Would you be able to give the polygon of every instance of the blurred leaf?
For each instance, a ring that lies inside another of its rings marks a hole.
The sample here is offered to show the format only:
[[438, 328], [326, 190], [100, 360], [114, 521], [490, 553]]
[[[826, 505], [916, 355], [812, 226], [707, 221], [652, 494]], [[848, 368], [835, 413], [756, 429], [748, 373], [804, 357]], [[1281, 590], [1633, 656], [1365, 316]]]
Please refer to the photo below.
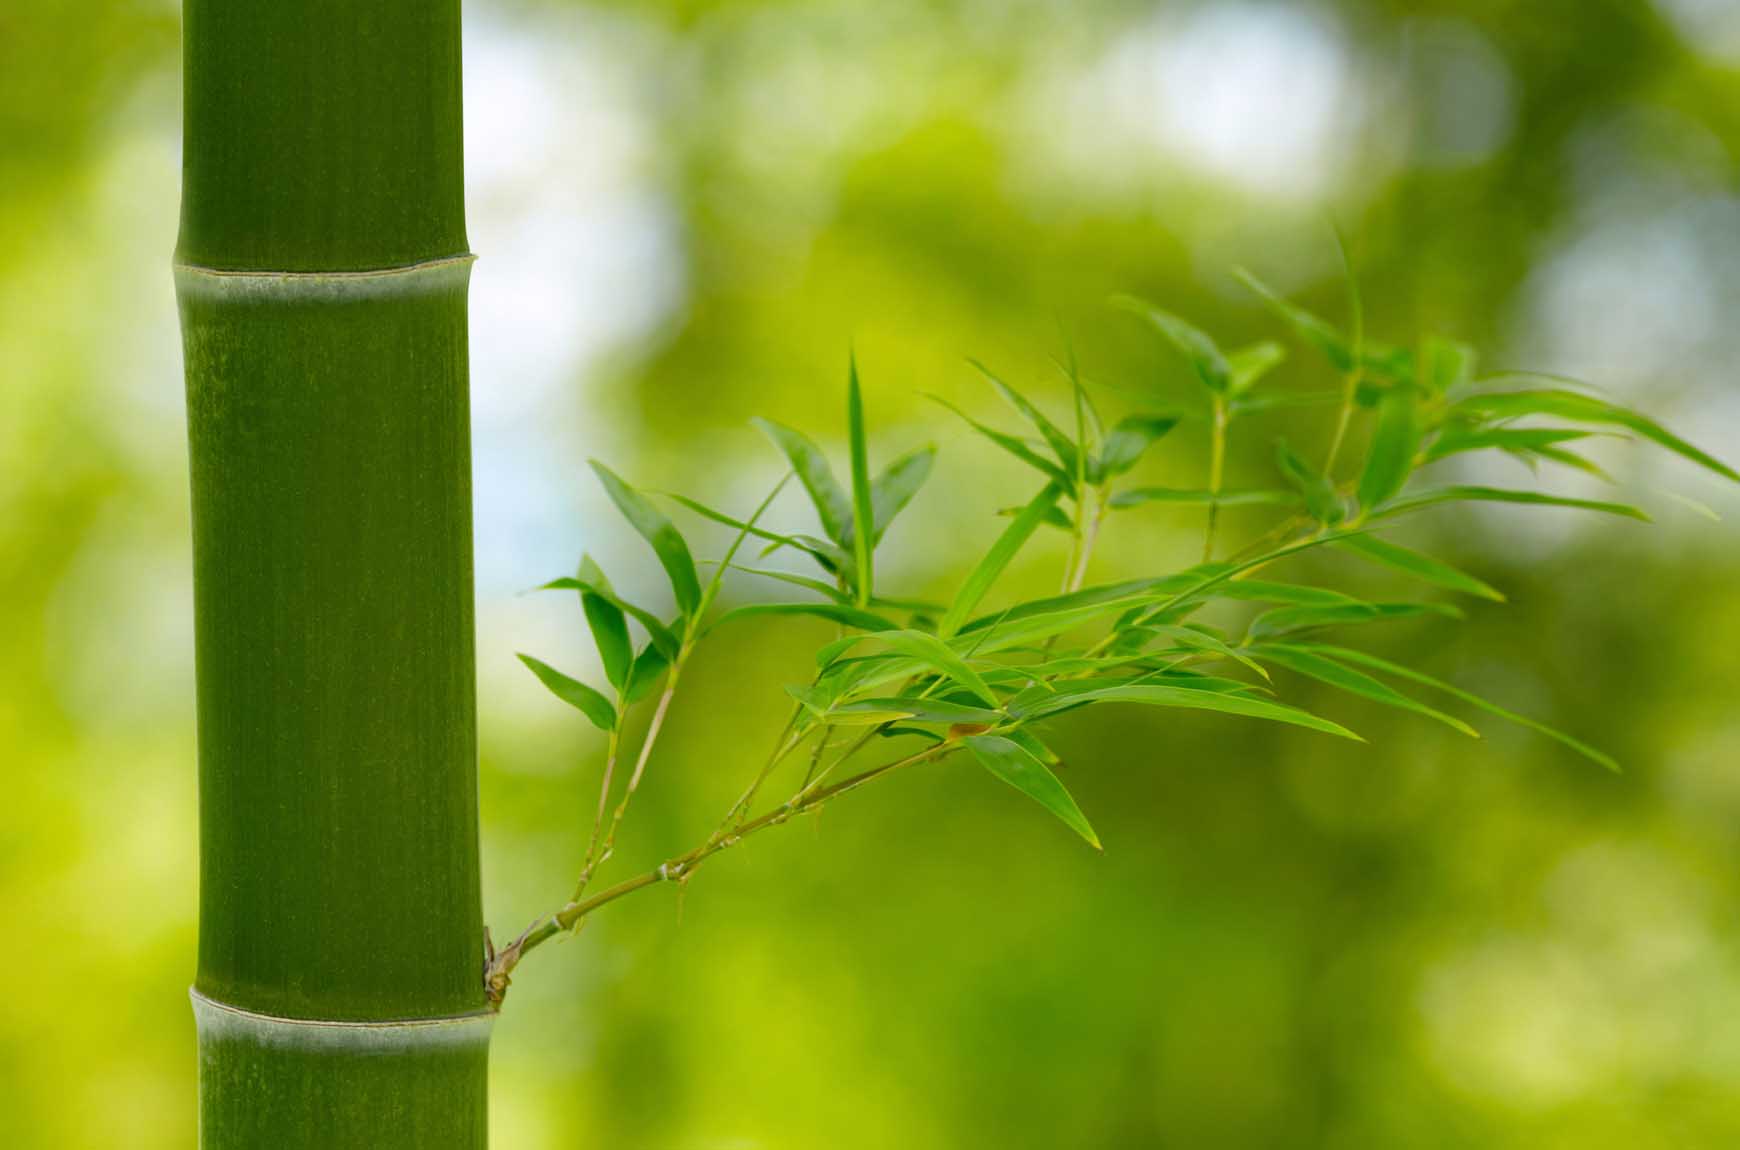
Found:
[[1289, 633], [1326, 627], [1369, 623], [1434, 614], [1458, 619], [1462, 614], [1459, 609], [1447, 604], [1411, 603], [1354, 603], [1329, 606], [1290, 606], [1273, 609], [1258, 616], [1251, 624], [1250, 637], [1258, 640]]
[[1035, 427], [1053, 452], [1063, 472], [1073, 477], [1078, 467], [1078, 457], [1075, 442], [1054, 425], [1049, 418], [1022, 395], [1003, 381], [978, 360], [969, 360], [970, 364], [985, 377], [1006, 401]]
[[1378, 422], [1369, 447], [1366, 462], [1358, 483], [1357, 498], [1361, 509], [1368, 512], [1381, 505], [1400, 491], [1410, 474], [1421, 436], [1413, 388], [1397, 386], [1389, 389], [1380, 402]]
[[[1623, 427], [1725, 478], [1740, 482], [1740, 472], [1672, 433], [1658, 423], [1634, 411], [1592, 396], [1573, 391], [1550, 387], [1545, 389], [1479, 394], [1466, 397], [1453, 406], [1451, 414], [1477, 414], [1490, 418], [1511, 418], [1527, 416], [1549, 416], [1581, 422]], [[1562, 383], [1554, 378], [1524, 373], [1511, 373], [1482, 382], [1491, 383]]]
[[935, 723], [996, 725], [1006, 718], [1000, 711], [969, 706], [940, 699], [908, 697], [878, 697], [857, 700], [835, 708], [833, 713], [838, 714], [860, 711], [904, 711], [909, 721]]
[[1223, 490], [1217, 494], [1204, 489], [1185, 489], [1158, 487], [1144, 487], [1125, 490], [1114, 495], [1110, 502], [1110, 507], [1124, 509], [1154, 502], [1182, 505], [1205, 505], [1213, 501], [1223, 506], [1288, 505], [1300, 502], [1300, 495], [1292, 491], [1255, 489], [1249, 490]]
[[1007, 527], [963, 584], [939, 625], [938, 632], [945, 638], [955, 633], [1045, 518], [1059, 496], [1059, 488], [1054, 483], [1043, 489]]
[[1437, 559], [1370, 535], [1362, 535], [1338, 541], [1336, 546], [1373, 562], [1416, 577], [1434, 585], [1499, 602], [1505, 602], [1505, 596], [1492, 586]]
[[1146, 319], [1187, 360], [1200, 383], [1213, 394], [1224, 395], [1230, 391], [1232, 378], [1230, 365], [1217, 344], [1207, 334], [1176, 315], [1134, 297], [1120, 296], [1111, 301], [1113, 305]]
[[879, 542], [892, 522], [920, 490], [930, 475], [936, 455], [936, 447], [926, 446], [901, 456], [876, 477], [870, 487], [875, 526], [873, 542]]
[[1326, 321], [1291, 302], [1267, 286], [1246, 270], [1238, 268], [1234, 274], [1248, 288], [1256, 294], [1306, 342], [1322, 353], [1337, 370], [1343, 373], [1351, 373], [1355, 364], [1355, 357], [1346, 337]]
[[1079, 693], [1059, 696], [1052, 700], [1026, 708], [1026, 717], [1036, 719], [1084, 704], [1123, 702], [1154, 706], [1205, 710], [1284, 723], [1359, 741], [1365, 740], [1340, 725], [1290, 706], [1241, 694], [1232, 694], [1167, 685], [1134, 684], [1094, 689]]
[[1437, 505], [1452, 502], [1488, 502], [1553, 506], [1602, 512], [1648, 522], [1651, 518], [1643, 511], [1628, 505], [1558, 496], [1534, 491], [1503, 489], [1480, 486], [1454, 486], [1425, 492], [1389, 504], [1373, 515], [1371, 519], [1387, 519]]
[[803, 433], [771, 419], [758, 417], [752, 421], [783, 453], [809, 495], [825, 534], [835, 545], [843, 549], [850, 548], [850, 526], [853, 514], [852, 503], [835, 478], [822, 450]]
[[614, 706], [604, 695], [529, 655], [521, 653], [518, 657], [556, 697], [580, 711], [598, 728], [608, 732], [615, 727], [617, 717]]
[[1034, 800], [1061, 820], [1097, 850], [1102, 849], [1099, 839], [1065, 787], [1047, 767], [1027, 749], [1008, 738], [996, 735], [976, 735], [965, 739], [966, 744], [980, 763], [990, 772]]
[[1127, 472], [1137, 464], [1150, 446], [1173, 429], [1178, 423], [1178, 418], [1143, 414], [1134, 414], [1121, 419], [1106, 438], [1094, 466], [1090, 470], [1090, 480], [1100, 483]]
[[932, 400], [954, 413], [978, 433], [1023, 462], [1040, 471], [1057, 484], [1062, 492], [1074, 494], [1076, 485], [1073, 473], [1065, 470], [1058, 464], [1043, 457], [1029, 447], [1027, 443], [1018, 437], [1001, 432], [987, 426], [974, 419], [952, 403], [935, 395], [929, 395]]
[[1597, 433], [1580, 429], [1485, 427], [1458, 421], [1449, 426], [1426, 448], [1425, 462], [1434, 462], [1452, 455], [1482, 449], [1528, 452], [1538, 452], [1562, 443], [1590, 437]]
[[871, 632], [893, 631], [901, 629], [898, 623], [859, 607], [835, 602], [810, 603], [804, 602], [786, 603], [757, 603], [740, 606], [724, 612], [711, 624], [714, 629], [729, 622], [752, 618], [775, 616], [810, 616]]
[[1481, 697], [1420, 672], [1361, 651], [1333, 646], [1319, 646], [1314, 649], [1340, 660], [1361, 665], [1439, 690], [1481, 710], [1525, 727], [1557, 741], [1617, 774], [1621, 769], [1617, 761], [1610, 756], [1571, 736], [1530, 718], [1508, 710]]
[[613, 503], [634, 528], [650, 545], [667, 574], [680, 610], [686, 616], [693, 615], [700, 603], [701, 593], [694, 563], [687, 545], [671, 521], [648, 500], [604, 464], [593, 459], [591, 465]]
[[[1229, 394], [1233, 397], [1242, 397], [1248, 392], [1265, 376], [1286, 359], [1286, 352], [1282, 346], [1272, 341], [1264, 341], [1228, 353], [1227, 360], [1229, 375]], [[1244, 409], [1241, 404], [1237, 409]]]
[[1309, 514], [1316, 522], [1333, 526], [1346, 517], [1343, 502], [1330, 479], [1302, 459], [1283, 441], [1277, 440], [1276, 447], [1278, 465], [1285, 476], [1302, 494]]
[[1471, 737], [1479, 738], [1479, 733], [1465, 722], [1414, 700], [1366, 674], [1347, 667], [1310, 648], [1299, 646], [1276, 644], [1266, 644], [1251, 649], [1253, 655], [1329, 685], [1383, 704], [1429, 717]]
[[1437, 336], [1428, 336], [1422, 341], [1420, 353], [1420, 383], [1434, 394], [1441, 395], [1472, 381], [1477, 363], [1477, 353], [1467, 344]]
[[855, 559], [857, 601], [861, 606], [867, 603], [873, 586], [873, 559], [876, 536], [862, 398], [854, 356], [849, 362], [848, 401], [848, 424], [852, 489], [852, 525], [851, 538]]

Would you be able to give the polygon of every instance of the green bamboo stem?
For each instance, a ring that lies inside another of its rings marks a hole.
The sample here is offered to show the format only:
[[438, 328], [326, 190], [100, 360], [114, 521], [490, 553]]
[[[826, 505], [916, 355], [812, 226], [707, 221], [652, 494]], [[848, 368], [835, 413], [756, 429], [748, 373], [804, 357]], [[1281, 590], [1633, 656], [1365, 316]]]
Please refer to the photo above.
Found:
[[467, 275], [460, 137], [458, 0], [187, 0], [184, 10], [185, 116], [183, 206], [176, 275], [186, 362], [193, 519], [201, 834], [201, 925], [195, 1004], [200, 1041], [201, 1144], [209, 1150], [485, 1146], [487, 1027], [478, 857], [466, 322]]

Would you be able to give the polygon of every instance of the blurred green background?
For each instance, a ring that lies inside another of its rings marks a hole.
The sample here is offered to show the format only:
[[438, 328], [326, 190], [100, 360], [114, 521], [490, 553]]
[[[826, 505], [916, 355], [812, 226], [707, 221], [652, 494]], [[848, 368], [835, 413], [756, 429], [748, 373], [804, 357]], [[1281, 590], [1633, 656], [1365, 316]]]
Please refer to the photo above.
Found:
[[[583, 844], [601, 740], [517, 666], [516, 649], [591, 668], [573, 599], [520, 594], [592, 551], [643, 598], [661, 595], [655, 568], [603, 505], [582, 464], [598, 454], [634, 478], [744, 510], [781, 470], [746, 418], [773, 413], [839, 448], [845, 355], [857, 348], [882, 457], [931, 438], [945, 445], [937, 478], [890, 538], [885, 577], [911, 594], [944, 594], [1028, 485], [917, 396], [929, 390], [991, 410], [962, 358], [972, 353], [1057, 403], [1049, 357], [1073, 340], [1089, 375], [1113, 387], [1184, 397], [1184, 370], [1103, 300], [1141, 292], [1236, 342], [1273, 332], [1226, 272], [1239, 263], [1342, 318], [1331, 218], [1348, 233], [1380, 339], [1432, 328], [1489, 348], [1488, 362], [1582, 375], [1732, 459], [1740, 455], [1740, 7], [1723, 0], [1525, 0], [1135, 3], [1130, 0], [678, 0], [583, 4], [468, 0], [466, 63], [473, 309], [482, 775], [488, 920], [505, 936], [567, 891]], [[1603, 457], [1661, 521], [1652, 527], [1543, 512], [1446, 515], [1418, 534], [1511, 593], [1511, 605], [1384, 633], [1386, 647], [1613, 750], [1629, 770], [1614, 778], [1544, 741], [1494, 728], [1485, 742], [1288, 686], [1372, 739], [1369, 749], [1257, 724], [1124, 714], [1059, 727], [1072, 787], [1109, 847], [1099, 858], [1017, 795], [960, 762], [895, 778], [712, 864], [680, 899], [662, 888], [609, 908], [582, 936], [527, 961], [497, 1032], [492, 1104], [498, 1147], [564, 1147], [1714, 1147], [1740, 1144], [1740, 538], [1668, 494], [1740, 515], [1740, 498], [1691, 471], [1615, 446]], [[191, 624], [182, 390], [171, 280], [178, 174], [178, 12], [169, 0], [10, 0], [0, 11], [0, 756], [0, 911], [14, 959], [0, 1018], [0, 1145], [186, 1148], [195, 1138], [191, 980], [196, 896]], [[797, 623], [704, 653], [622, 843], [621, 875], [699, 840], [754, 767], [823, 627]], [[1097, 578], [1189, 563], [1198, 519], [1133, 511], [1115, 520]], [[1321, 416], [1274, 418], [1234, 446], [1234, 482], [1268, 476], [1267, 434], [1320, 441]], [[1152, 476], [1195, 482], [1204, 446], [1181, 431], [1148, 466]], [[1017, 572], [1035, 590], [1055, 581], [1060, 549]], [[1297, 354], [1288, 378], [1318, 387], [1320, 369]], [[1329, 563], [1301, 577], [1355, 579]], [[806, 526], [796, 498], [776, 518]]]

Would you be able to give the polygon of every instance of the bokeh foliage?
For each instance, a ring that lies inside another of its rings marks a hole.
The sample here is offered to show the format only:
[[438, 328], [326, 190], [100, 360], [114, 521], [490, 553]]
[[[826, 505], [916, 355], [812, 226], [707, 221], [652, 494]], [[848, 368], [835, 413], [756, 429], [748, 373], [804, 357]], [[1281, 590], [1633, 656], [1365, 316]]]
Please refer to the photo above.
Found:
[[[534, 635], [582, 646], [572, 604], [514, 597], [593, 548], [640, 595], [661, 577], [616, 553], [582, 461], [590, 454], [741, 509], [778, 477], [751, 413], [810, 429], [834, 427], [844, 357], [855, 346], [872, 410], [911, 416], [872, 440], [879, 459], [933, 439], [942, 446], [930, 490], [889, 534], [877, 581], [932, 598], [956, 584], [943, 541], [994, 536], [998, 503], [973, 477], [1015, 466], [916, 393], [964, 402], [982, 389], [967, 354], [1057, 406], [1065, 395], [1048, 360], [1072, 343], [1089, 379], [1182, 404], [1188, 369], [1106, 299], [1130, 292], [1189, 316], [1236, 348], [1273, 332], [1225, 269], [1242, 263], [1328, 316], [1345, 317], [1327, 214], [1348, 234], [1376, 339], [1435, 329], [1492, 349], [1494, 365], [1578, 373], [1720, 450], [1735, 441], [1736, 171], [1740, 69], [1722, 6], [1675, 0], [1141, 4], [1030, 2], [477, 3], [468, 66], [478, 279], [477, 385], [485, 854], [491, 922], [526, 922], [581, 858], [602, 738], [581, 731], [512, 659]], [[1485, 690], [1615, 753], [1623, 777], [1496, 727], [1485, 745], [1297, 684], [1300, 699], [1359, 728], [1371, 750], [1257, 724], [1111, 713], [1064, 730], [1071, 788], [1110, 849], [1098, 857], [960, 764], [898, 780], [717, 862], [680, 897], [628, 901], [525, 969], [498, 1033], [493, 1112], [501, 1145], [1615, 1147], [1726, 1145], [1740, 1136], [1740, 969], [1733, 912], [1740, 866], [1734, 533], [1654, 491], [1678, 490], [1734, 518], [1735, 499], [1693, 473], [1618, 451], [1601, 454], [1662, 521], [1554, 527], [1506, 513], [1453, 518], [1415, 537], [1506, 592], [1510, 604], [1398, 625], [1388, 640], [1435, 673]], [[175, 217], [176, 56], [172, 5], [23, 0], [0, 20], [0, 727], [12, 784], [0, 822], [0, 901], [23, 968], [0, 1016], [0, 1138], [17, 1145], [181, 1147], [192, 1141], [193, 779], [184, 447], [168, 262]], [[801, 670], [826, 624], [793, 622], [788, 636], [702, 654], [621, 852], [649, 864], [704, 836], [781, 720], [759, 683]], [[1108, 538], [1102, 572], [1185, 566], [1200, 548], [1201, 522], [1146, 516]], [[1199, 485], [1207, 442], [1174, 431], [1140, 475], [1154, 485]], [[1322, 413], [1272, 412], [1265, 428], [1319, 451], [1331, 429]], [[1267, 482], [1273, 463], [1257, 433], [1228, 459], [1229, 486]], [[504, 349], [492, 276], [536, 339]], [[1014, 574], [1038, 594], [1056, 580], [1054, 555]], [[546, 248], [566, 260], [546, 281], [515, 279]], [[803, 523], [799, 493], [774, 512]]]

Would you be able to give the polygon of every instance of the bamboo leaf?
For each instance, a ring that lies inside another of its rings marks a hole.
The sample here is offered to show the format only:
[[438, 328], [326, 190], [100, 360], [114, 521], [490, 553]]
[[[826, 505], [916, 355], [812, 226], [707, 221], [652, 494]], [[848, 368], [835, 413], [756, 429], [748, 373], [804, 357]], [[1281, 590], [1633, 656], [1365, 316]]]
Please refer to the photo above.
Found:
[[874, 541], [879, 542], [893, 521], [914, 497], [929, 477], [936, 457], [936, 447], [926, 446], [901, 456], [880, 473], [871, 484], [871, 494], [874, 523]]
[[615, 727], [617, 716], [614, 706], [604, 695], [531, 656], [522, 653], [517, 656], [537, 677], [552, 694], [581, 712], [598, 728], [608, 732]]
[[613, 503], [634, 528], [652, 548], [666, 572], [680, 610], [686, 616], [692, 616], [700, 604], [701, 592], [692, 556], [684, 540], [671, 521], [640, 493], [604, 464], [593, 459], [591, 465]]
[[1644, 512], [1628, 505], [1558, 496], [1533, 491], [1504, 489], [1480, 486], [1454, 486], [1428, 491], [1393, 502], [1372, 515], [1371, 519], [1387, 519], [1449, 502], [1488, 502], [1553, 506], [1594, 511], [1649, 522], [1651, 518]]
[[776, 421], [758, 417], [752, 421], [784, 455], [810, 497], [825, 535], [842, 549], [850, 548], [850, 528], [853, 514], [851, 501], [836, 479], [821, 449], [803, 433]]
[[1073, 493], [1075, 489], [1073, 472], [1066, 471], [1058, 464], [1041, 456], [1020, 438], [994, 429], [976, 420], [951, 402], [934, 395], [927, 395], [930, 399], [954, 413], [979, 434], [1023, 462], [1039, 471], [1058, 484], [1062, 491]]
[[1265, 376], [1285, 360], [1286, 352], [1280, 345], [1272, 341], [1266, 341], [1235, 350], [1227, 355], [1229, 374], [1229, 395], [1236, 398], [1244, 396]]
[[898, 623], [859, 607], [832, 602], [811, 603], [805, 602], [784, 603], [755, 603], [737, 607], [723, 613], [714, 621], [710, 631], [729, 622], [752, 618], [776, 616], [808, 616], [823, 619], [869, 632], [895, 631], [900, 629]]
[[1380, 400], [1378, 422], [1357, 487], [1358, 505], [1367, 512], [1378, 507], [1399, 492], [1410, 474], [1421, 436], [1413, 388], [1398, 386], [1389, 389]]
[[1139, 299], [1125, 296], [1113, 298], [1113, 305], [1146, 319], [1187, 360], [1199, 382], [1212, 393], [1226, 395], [1231, 387], [1232, 376], [1228, 361], [1218, 346], [1207, 334], [1175, 315]]
[[[1671, 432], [1660, 424], [1637, 412], [1583, 393], [1552, 387], [1509, 392], [1476, 394], [1465, 398], [1452, 407], [1452, 414], [1476, 414], [1490, 418], [1510, 418], [1526, 416], [1549, 416], [1581, 422], [1622, 427], [1727, 479], [1740, 482], [1740, 472]], [[1563, 382], [1553, 378], [1514, 372], [1485, 382], [1534, 384]]]
[[1212, 502], [1224, 506], [1290, 505], [1300, 502], [1300, 495], [1296, 492], [1272, 489], [1226, 490], [1216, 493], [1203, 489], [1185, 489], [1161, 487], [1145, 487], [1125, 490], [1114, 495], [1109, 505], [1117, 509], [1125, 509], [1153, 502], [1181, 505], [1206, 505]]
[[1101, 688], [1056, 698], [1027, 708], [1024, 716], [1035, 720], [1082, 704], [1123, 702], [1154, 706], [1205, 710], [1284, 723], [1359, 741], [1365, 740], [1340, 725], [1290, 706], [1241, 694], [1233, 694], [1168, 685], [1133, 684]]
[[1421, 365], [1420, 382], [1438, 396], [1471, 382], [1477, 363], [1476, 351], [1467, 344], [1437, 336], [1429, 336], [1422, 342], [1420, 354]]
[[1062, 432], [1047, 416], [1021, 394], [1004, 382], [978, 360], [969, 360], [970, 364], [983, 375], [1009, 404], [1035, 427], [1053, 452], [1061, 469], [1066, 475], [1073, 476], [1078, 470], [1077, 448], [1073, 440]]
[[1361, 672], [1348, 667], [1308, 647], [1277, 644], [1267, 644], [1252, 649], [1252, 655], [1337, 688], [1385, 705], [1419, 714], [1433, 719], [1471, 737], [1479, 738], [1479, 732], [1460, 719], [1430, 707]]
[[1484, 582], [1440, 560], [1370, 535], [1363, 535], [1337, 541], [1336, 546], [1372, 562], [1413, 576], [1433, 585], [1499, 602], [1507, 601], [1503, 593]]
[[1386, 621], [1431, 613], [1459, 619], [1462, 612], [1447, 604], [1397, 603], [1371, 603], [1355, 602], [1333, 606], [1292, 606], [1277, 608], [1259, 615], [1251, 624], [1250, 634], [1253, 639], [1264, 639], [1289, 633], [1326, 627]]
[[1582, 429], [1543, 428], [1482, 427], [1460, 422], [1452, 424], [1432, 442], [1425, 452], [1425, 462], [1434, 462], [1452, 455], [1482, 449], [1495, 449], [1513, 452], [1540, 452], [1560, 444], [1590, 437], [1596, 433]]
[[969, 706], [940, 699], [908, 697], [875, 697], [857, 700], [835, 707], [832, 713], [836, 715], [865, 712], [904, 712], [908, 721], [919, 723], [975, 724], [990, 726], [1005, 721], [1006, 716], [997, 710]]
[[1321, 352], [1338, 371], [1345, 373], [1353, 371], [1355, 356], [1346, 338], [1325, 320], [1287, 300], [1244, 269], [1237, 269], [1234, 274], [1244, 285], [1256, 294], [1306, 342]]
[[620, 691], [626, 684], [634, 656], [624, 612], [614, 604], [594, 593], [582, 592], [581, 598], [584, 611], [609, 683]]
[[640, 701], [655, 689], [669, 666], [669, 660], [656, 644], [648, 643], [635, 657], [623, 693], [625, 703], [632, 704]]
[[1529, 717], [1511, 711], [1472, 693], [1415, 670], [1357, 650], [1334, 646], [1318, 646], [1316, 650], [1341, 660], [1361, 665], [1438, 690], [1478, 709], [1529, 729], [1561, 743], [1585, 757], [1616, 773], [1621, 771], [1620, 764], [1609, 755], [1565, 733]]
[[1339, 523], [1346, 515], [1342, 500], [1331, 480], [1296, 454], [1285, 442], [1278, 440], [1276, 446], [1278, 465], [1285, 476], [1300, 492], [1304, 499], [1308, 512], [1317, 522], [1327, 525]]
[[788, 547], [808, 555], [826, 570], [849, 574], [852, 566], [846, 552], [833, 542], [802, 534], [783, 534], [746, 522], [689, 497], [673, 492], [663, 492], [665, 496], [706, 519], [746, 532], [749, 536], [766, 541], [771, 545], [763, 554], [782, 547]]
[[1179, 422], [1176, 417], [1141, 414], [1133, 414], [1120, 420], [1106, 438], [1095, 464], [1090, 470], [1090, 478], [1099, 483], [1127, 472], [1137, 464], [1150, 446], [1171, 431]]
[[976, 735], [965, 739], [966, 744], [980, 764], [991, 773], [1038, 803], [1057, 817], [1097, 850], [1103, 849], [1096, 834], [1064, 786], [1040, 759], [1018, 743], [1000, 735]]
[[1050, 484], [1040, 492], [1006, 528], [963, 584], [939, 625], [938, 633], [945, 638], [954, 634], [1026, 542], [1042, 523], [1060, 495], [1057, 484]]
[[851, 539], [855, 560], [857, 601], [861, 606], [867, 603], [873, 587], [873, 560], [875, 541], [874, 514], [869, 474], [868, 457], [862, 398], [854, 356], [850, 361], [848, 388], [848, 423], [853, 513]]
[[877, 633], [874, 637], [898, 652], [925, 664], [972, 693], [992, 708], [1000, 706], [999, 699], [978, 673], [972, 669], [960, 655], [936, 636], [913, 630], [896, 630]]
[[680, 646], [678, 638], [670, 628], [650, 612], [619, 597], [606, 586], [575, 578], [561, 578], [541, 585], [538, 590], [576, 590], [584, 594], [591, 594], [612, 604], [640, 623], [656, 646], [669, 658], [675, 658]]

